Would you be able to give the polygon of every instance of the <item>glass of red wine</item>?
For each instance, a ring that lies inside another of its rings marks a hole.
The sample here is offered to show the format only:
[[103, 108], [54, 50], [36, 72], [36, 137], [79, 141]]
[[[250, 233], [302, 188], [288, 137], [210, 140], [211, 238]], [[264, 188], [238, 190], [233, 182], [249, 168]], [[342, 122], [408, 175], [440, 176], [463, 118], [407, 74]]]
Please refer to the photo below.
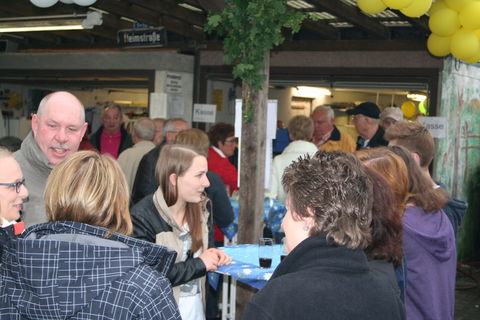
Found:
[[273, 239], [271, 238], [260, 238], [259, 241], [258, 254], [259, 260], [259, 264], [261, 268], [270, 268], [272, 263], [273, 251]]

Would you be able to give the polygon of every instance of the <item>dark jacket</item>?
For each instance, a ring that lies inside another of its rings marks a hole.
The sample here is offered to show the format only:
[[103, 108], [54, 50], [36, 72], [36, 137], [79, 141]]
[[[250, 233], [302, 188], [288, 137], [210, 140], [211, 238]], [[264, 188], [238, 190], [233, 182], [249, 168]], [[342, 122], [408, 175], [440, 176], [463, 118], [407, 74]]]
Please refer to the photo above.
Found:
[[[156, 235], [163, 232], [171, 232], [173, 229], [160, 215], [153, 202], [153, 195], [149, 195], [131, 208], [131, 215], [134, 228], [133, 236], [138, 239], [154, 243], [156, 242]], [[186, 283], [192, 279], [198, 278], [206, 275], [206, 269], [205, 265], [200, 258], [189, 257], [186, 261], [175, 263], [168, 274], [168, 278], [171, 282], [172, 286], [177, 286]]]
[[362, 250], [351, 250], [343, 246], [333, 246], [328, 244], [324, 235], [319, 235], [308, 238], [299, 244], [279, 265], [265, 287], [253, 297], [247, 306], [243, 319], [268, 320], [315, 319], [327, 319], [331, 320], [340, 319], [404, 319], [405, 315], [402, 304], [390, 281], [372, 272], [368, 265], [366, 256]]
[[373, 137], [369, 140], [368, 144], [364, 147], [363, 144], [365, 140], [365, 139], [360, 136], [358, 136], [357, 141], [356, 150], [358, 150], [366, 148], [374, 148], [376, 147], [387, 146], [389, 142], [384, 139], [385, 130], [380, 126], [378, 126], [378, 128], [376, 132]]
[[151, 150], [143, 156], [139, 164], [135, 178], [132, 190], [131, 205], [134, 205], [145, 197], [155, 192], [158, 186], [155, 176], [155, 170], [156, 164], [158, 160], [160, 152], [162, 148], [166, 143], [164, 142]]
[[0, 319], [136, 319], [180, 319], [178, 308], [173, 298], [172, 289], [166, 275], [176, 257], [175, 253], [163, 247], [117, 234], [105, 237], [106, 229], [76, 222], [50, 222], [31, 227], [18, 237], [11, 237], [8, 232], [0, 230], [0, 251], [1, 255], [0, 276]]
[[[211, 206], [207, 207], [210, 213], [210, 217], [213, 217], [213, 223], [220, 227], [227, 227], [234, 219], [234, 214], [227, 194], [225, 185], [219, 175], [208, 170], [207, 177], [210, 182], [210, 186], [204, 190], [211, 201]], [[143, 156], [138, 167], [132, 192], [132, 206], [148, 195], [150, 195], [156, 191], [159, 186], [155, 177], [155, 169], [161, 149], [165, 143], [162, 144], [154, 148]]]
[[[125, 130], [123, 126], [120, 126], [121, 137], [121, 141], [119, 146], [118, 155], [123, 151], [133, 146], [133, 142], [130, 134]], [[102, 152], [100, 144], [101, 140], [101, 135], [103, 131], [104, 127], [102, 125], [96, 132], [92, 134], [89, 141], [95, 148], [101, 152]]]

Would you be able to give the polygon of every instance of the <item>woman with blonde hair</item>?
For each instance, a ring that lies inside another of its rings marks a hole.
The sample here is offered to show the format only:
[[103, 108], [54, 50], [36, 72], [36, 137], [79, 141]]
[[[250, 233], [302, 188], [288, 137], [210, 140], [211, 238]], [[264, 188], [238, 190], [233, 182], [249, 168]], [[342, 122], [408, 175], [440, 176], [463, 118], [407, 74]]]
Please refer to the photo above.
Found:
[[210, 184], [206, 175], [208, 168], [207, 160], [203, 151], [189, 145], [182, 145], [175, 144], [164, 146], [156, 166], [156, 176], [159, 186], [156, 192], [144, 198], [132, 208], [132, 217], [135, 237], [144, 240], [167, 246], [177, 252], [176, 262], [168, 275], [172, 283], [175, 297], [178, 302], [182, 319], [204, 319], [205, 276], [207, 271], [214, 271], [219, 266], [230, 263], [230, 258], [220, 250], [213, 248], [208, 249], [208, 229], [207, 225], [208, 215], [205, 205], [207, 200], [204, 194], [205, 190]]
[[282, 152], [273, 159], [271, 172], [269, 197], [285, 202], [286, 198], [286, 194], [282, 185], [281, 181], [285, 168], [300, 157], [308, 154], [309, 155], [313, 156], [318, 150], [317, 146], [311, 142], [314, 131], [314, 124], [312, 119], [303, 115], [297, 115], [290, 119], [288, 123], [288, 128], [289, 136], [292, 141], [288, 145]]
[[113, 158], [90, 151], [81, 151], [71, 155], [55, 167], [48, 178], [44, 196], [47, 216], [50, 222], [30, 227], [18, 238], [8, 238], [1, 236], [2, 270], [0, 277], [0, 313], [5, 319], [178, 319], [180, 315], [172, 294], [172, 290], [166, 275], [176, 254], [166, 248], [127, 237], [133, 229], [128, 209], [128, 187], [121, 169]]

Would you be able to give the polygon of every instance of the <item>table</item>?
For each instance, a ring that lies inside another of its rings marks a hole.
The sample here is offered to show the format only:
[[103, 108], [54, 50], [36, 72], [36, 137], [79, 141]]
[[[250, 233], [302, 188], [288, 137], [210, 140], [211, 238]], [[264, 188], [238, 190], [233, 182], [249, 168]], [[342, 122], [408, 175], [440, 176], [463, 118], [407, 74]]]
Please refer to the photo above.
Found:
[[[273, 245], [273, 251], [272, 264], [271, 268], [263, 269], [259, 267], [258, 254], [258, 245], [246, 244], [242, 244], [218, 248], [229, 255], [233, 260], [231, 264], [227, 266], [220, 266], [215, 273], [224, 275], [222, 286], [222, 320], [231, 319], [235, 319], [236, 285], [237, 280], [258, 289], [262, 289], [265, 285], [272, 275], [275, 269], [280, 264], [280, 257], [283, 251], [281, 245]], [[214, 281], [214, 277], [209, 275], [209, 281]], [[218, 276], [217, 283], [218, 285]]]
[[[267, 226], [273, 233], [277, 233], [280, 229], [282, 220], [286, 213], [286, 209], [285, 204], [275, 199], [265, 198], [264, 203], [264, 220]], [[230, 202], [232, 206], [234, 213], [234, 220], [229, 226], [221, 228], [222, 231], [227, 239], [231, 241], [234, 238], [238, 231], [239, 202], [234, 200], [230, 198]]]

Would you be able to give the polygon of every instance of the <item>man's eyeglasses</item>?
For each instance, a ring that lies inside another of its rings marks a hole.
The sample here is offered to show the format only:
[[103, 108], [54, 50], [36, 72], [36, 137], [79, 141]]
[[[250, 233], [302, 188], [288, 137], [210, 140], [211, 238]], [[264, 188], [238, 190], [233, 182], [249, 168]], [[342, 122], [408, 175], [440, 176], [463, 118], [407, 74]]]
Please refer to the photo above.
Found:
[[26, 179], [24, 179], [20, 181], [15, 183], [0, 183], [0, 186], [7, 186], [12, 188], [15, 187], [15, 189], [16, 193], [20, 193], [20, 189], [23, 184], [24, 186], [25, 180]]
[[231, 139], [227, 139], [226, 138], [225, 143], [234, 143], [238, 144], [238, 138], [232, 138]]

